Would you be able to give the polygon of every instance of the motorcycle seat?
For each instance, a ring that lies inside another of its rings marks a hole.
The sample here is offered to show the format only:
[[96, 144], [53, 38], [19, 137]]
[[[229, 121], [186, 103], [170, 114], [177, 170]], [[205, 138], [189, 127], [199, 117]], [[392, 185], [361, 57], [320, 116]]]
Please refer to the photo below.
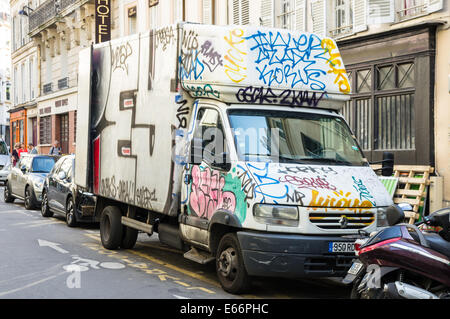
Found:
[[450, 258], [450, 242], [444, 240], [441, 236], [436, 233], [424, 233], [424, 236], [430, 248], [444, 255], [449, 258]]

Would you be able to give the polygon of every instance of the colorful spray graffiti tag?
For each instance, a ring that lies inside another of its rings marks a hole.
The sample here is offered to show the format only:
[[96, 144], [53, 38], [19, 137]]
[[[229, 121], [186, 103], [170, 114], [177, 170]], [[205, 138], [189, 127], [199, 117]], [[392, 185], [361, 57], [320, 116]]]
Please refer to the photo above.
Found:
[[351, 198], [352, 192], [345, 192], [342, 190], [332, 192], [331, 195], [327, 195], [325, 199], [317, 190], [312, 190], [312, 197], [308, 207], [319, 207], [325, 209], [326, 212], [328, 208], [343, 209], [356, 212], [356, 210], [360, 212], [365, 209], [371, 208], [374, 206], [370, 201], [366, 200], [361, 201], [359, 198]]
[[354, 189], [358, 192], [361, 200], [365, 200], [370, 202], [374, 207], [376, 207], [376, 203], [374, 198], [369, 191], [361, 179], [358, 179], [353, 176], [352, 175], [353, 182], [354, 180], [354, 186], [353, 184]]
[[242, 81], [247, 78], [246, 71], [247, 69], [244, 65], [244, 59], [247, 54], [245, 51], [245, 44], [244, 31], [241, 29], [235, 29], [230, 31], [228, 36], [225, 36], [224, 38], [229, 48], [224, 58], [228, 62], [224, 65], [225, 69], [225, 73], [228, 77], [231, 80], [235, 83], [238, 83]]
[[339, 91], [346, 94], [350, 93], [350, 86], [345, 68], [343, 68], [342, 61], [340, 54], [337, 52], [337, 48], [333, 40], [329, 39], [323, 39], [321, 43], [321, 47], [331, 56], [328, 62], [331, 68], [328, 72], [329, 73], [337, 74], [334, 83], [339, 85]]
[[279, 84], [284, 84], [294, 88], [303, 85], [307, 86], [313, 90], [325, 90], [326, 84], [319, 78], [326, 74], [326, 72], [316, 66], [317, 59], [327, 59], [324, 55], [326, 51], [321, 47], [322, 42], [320, 38], [312, 34], [310, 35], [302, 34], [295, 38], [289, 33], [284, 35], [279, 32], [264, 32], [258, 31], [254, 34], [245, 38], [254, 44], [249, 50], [258, 52], [255, 62], [259, 77], [265, 85]]
[[233, 178], [231, 174], [222, 174], [218, 171], [212, 170], [208, 167], [202, 168], [199, 166], [193, 166], [191, 172], [192, 180], [189, 198], [189, 203], [190, 213], [202, 218], [210, 219], [217, 210], [222, 209], [234, 212], [242, 223], [245, 220], [246, 210], [242, 209], [243, 199], [243, 193], [239, 194], [239, 189], [235, 186], [240, 186], [239, 179]]

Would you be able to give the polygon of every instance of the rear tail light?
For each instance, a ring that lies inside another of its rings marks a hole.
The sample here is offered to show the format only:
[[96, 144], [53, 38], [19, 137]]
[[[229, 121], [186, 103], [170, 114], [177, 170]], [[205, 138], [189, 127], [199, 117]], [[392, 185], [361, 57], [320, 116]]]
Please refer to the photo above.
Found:
[[[369, 246], [359, 249], [358, 255], [363, 254], [376, 249], [384, 245], [386, 245], [400, 240], [402, 238], [400, 237], [395, 237], [397, 238], [393, 238], [383, 241], [379, 242]], [[356, 244], [355, 246], [355, 252], [356, 250]]]

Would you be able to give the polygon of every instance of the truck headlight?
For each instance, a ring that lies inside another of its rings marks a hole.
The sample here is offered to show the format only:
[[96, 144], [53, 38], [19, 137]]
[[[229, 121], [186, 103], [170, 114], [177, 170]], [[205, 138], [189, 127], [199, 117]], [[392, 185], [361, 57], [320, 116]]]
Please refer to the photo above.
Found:
[[271, 205], [263, 204], [255, 204], [253, 210], [254, 216], [256, 221], [260, 223], [278, 225], [286, 226], [290, 226], [294, 227], [299, 225], [299, 215], [298, 208], [295, 206]]
[[377, 211], [377, 227], [388, 227], [389, 225], [387, 217], [387, 208], [378, 208]]

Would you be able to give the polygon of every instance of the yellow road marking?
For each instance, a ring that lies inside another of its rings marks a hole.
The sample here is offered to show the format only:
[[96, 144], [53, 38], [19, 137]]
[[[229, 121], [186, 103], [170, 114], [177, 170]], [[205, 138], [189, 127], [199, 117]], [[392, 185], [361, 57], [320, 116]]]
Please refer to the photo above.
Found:
[[[201, 281], [209, 284], [218, 288], [221, 288], [220, 284], [217, 282], [198, 274], [188, 270], [179, 267], [168, 263], [164, 261], [160, 260], [156, 258], [140, 252], [132, 250], [125, 250], [128, 252], [155, 263], [158, 264], [162, 265], [168, 268], [188, 276]], [[97, 236], [90, 234], [83, 234], [86, 236], [90, 238], [98, 241], [100, 240]]]

